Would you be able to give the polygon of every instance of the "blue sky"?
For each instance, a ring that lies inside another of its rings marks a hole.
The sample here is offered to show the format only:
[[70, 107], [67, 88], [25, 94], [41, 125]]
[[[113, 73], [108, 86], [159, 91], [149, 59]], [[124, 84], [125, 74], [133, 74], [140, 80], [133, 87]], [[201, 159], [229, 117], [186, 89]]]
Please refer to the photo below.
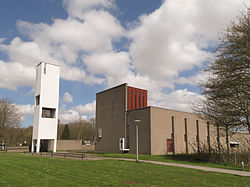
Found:
[[80, 118], [87, 119], [95, 116], [95, 94], [100, 91], [126, 82], [130, 85], [149, 90], [149, 104], [151, 105], [186, 111], [190, 111], [190, 103], [194, 102], [201, 98], [197, 84], [207, 76], [203, 71], [209, 58], [212, 58], [218, 43], [218, 35], [238, 13], [238, 9], [250, 4], [250, 0], [213, 0], [209, 1], [191, 0], [115, 0], [22, 0], [2, 0], [0, 6], [0, 98], [7, 97], [17, 104], [22, 115], [22, 126], [26, 127], [33, 124], [33, 111], [34, 97], [33, 90], [35, 78], [35, 66], [43, 59], [43, 42], [46, 46], [45, 61], [60, 65], [61, 69], [60, 90], [60, 103], [59, 118], [64, 124]]

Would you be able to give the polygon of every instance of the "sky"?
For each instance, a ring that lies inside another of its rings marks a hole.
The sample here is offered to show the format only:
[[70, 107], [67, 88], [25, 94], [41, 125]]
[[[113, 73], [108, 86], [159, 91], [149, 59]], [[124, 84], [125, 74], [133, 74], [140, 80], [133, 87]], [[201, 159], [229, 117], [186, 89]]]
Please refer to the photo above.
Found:
[[149, 105], [190, 112], [190, 105], [202, 98], [198, 85], [200, 81], [204, 81], [208, 75], [203, 71], [214, 56], [219, 43], [218, 34], [225, 31], [227, 25], [239, 15], [239, 11], [250, 5], [250, 0], [131, 0], [12, 0], [1, 0], [0, 5], [0, 98], [8, 98], [16, 104], [22, 116], [21, 127], [27, 127], [33, 124], [35, 69], [36, 65], [43, 60], [60, 66], [60, 85], [59, 118], [62, 123], [68, 123], [80, 118], [87, 120], [95, 116], [95, 102], [96, 93], [120, 84], [127, 83], [132, 86], [148, 90], [148, 101]]

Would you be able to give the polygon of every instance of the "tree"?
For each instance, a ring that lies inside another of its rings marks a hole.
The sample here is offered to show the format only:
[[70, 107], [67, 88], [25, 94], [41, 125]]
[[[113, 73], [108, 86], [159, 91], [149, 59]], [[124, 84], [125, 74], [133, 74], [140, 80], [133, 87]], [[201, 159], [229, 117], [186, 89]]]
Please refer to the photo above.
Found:
[[6, 133], [7, 128], [14, 127], [18, 127], [20, 124], [20, 115], [17, 106], [10, 101], [9, 99], [5, 98], [1, 99], [0, 100], [0, 141], [4, 141], [6, 135], [5, 131]]
[[250, 99], [250, 11], [248, 7], [246, 11], [242, 11], [235, 21], [231, 22], [226, 31], [220, 34], [220, 43], [217, 50], [217, 54], [214, 59], [210, 63], [206, 71], [208, 72], [209, 76], [205, 82], [201, 83], [202, 93], [204, 99], [198, 107], [196, 106], [195, 110], [203, 116], [207, 120], [211, 120], [216, 125], [223, 126], [226, 130], [226, 141], [229, 148], [228, 135], [228, 129], [232, 128], [236, 129], [244, 127], [248, 128], [248, 132], [250, 132], [249, 115], [250, 107], [249, 103]]
[[[78, 120], [77, 120], [68, 124], [69, 132], [70, 130], [69, 139], [75, 140], [92, 141], [94, 140], [95, 133], [95, 129], [92, 122], [85, 120], [80, 119]], [[61, 135], [60, 138], [63, 139], [63, 135], [64, 131], [66, 125], [59, 125], [58, 128], [58, 133]]]
[[67, 124], [66, 124], [63, 131], [61, 139], [65, 140], [69, 140], [70, 138], [69, 128]]

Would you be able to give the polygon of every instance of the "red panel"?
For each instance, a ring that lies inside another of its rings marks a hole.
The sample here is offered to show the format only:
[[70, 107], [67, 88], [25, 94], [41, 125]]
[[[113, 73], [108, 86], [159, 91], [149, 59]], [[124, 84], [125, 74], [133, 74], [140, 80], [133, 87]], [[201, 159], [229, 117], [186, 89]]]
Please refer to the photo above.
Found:
[[135, 93], [135, 98], [136, 102], [135, 100], [136, 104], [135, 105], [135, 109], [138, 109], [139, 108], [138, 105], [139, 104], [138, 97], [139, 94], [137, 93], [139, 93], [137, 89], [135, 89], [136, 95]]
[[133, 91], [132, 98], [132, 106], [131, 110], [134, 110], [135, 108], [135, 90], [134, 89], [130, 89]]
[[142, 108], [142, 103], [140, 102], [142, 102], [141, 98], [142, 92], [140, 90], [138, 95], [139, 99], [139, 106], [138, 104], [139, 108]]
[[[127, 109], [128, 111], [131, 110], [142, 108], [143, 108], [143, 104], [144, 102], [144, 107], [147, 107], [147, 90], [137, 89], [139, 88], [128, 87], [127, 92]], [[136, 99], [135, 98], [135, 91], [136, 93]], [[144, 94], [144, 101], [143, 98], [143, 92]], [[131, 95], [131, 90], [132, 92], [132, 98]], [[131, 101], [132, 103], [132, 108], [131, 105]], [[140, 96], [139, 98], [139, 94], [140, 92]], [[140, 97], [140, 101], [139, 103], [139, 99]], [[135, 102], [135, 100], [136, 101], [136, 105]], [[140, 102], [140, 106], [139, 104]], [[136, 109], [135, 107], [136, 106]]]

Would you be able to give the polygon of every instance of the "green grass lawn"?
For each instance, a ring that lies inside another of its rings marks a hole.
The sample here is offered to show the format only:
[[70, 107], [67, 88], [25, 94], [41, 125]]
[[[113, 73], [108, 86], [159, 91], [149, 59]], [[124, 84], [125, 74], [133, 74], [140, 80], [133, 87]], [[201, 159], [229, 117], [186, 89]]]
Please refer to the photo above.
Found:
[[85, 161], [80, 161], [67, 159], [51, 158], [18, 154], [14, 154], [0, 153], [0, 186], [92, 186], [162, 186], [246, 186], [250, 186], [250, 177], [242, 177], [233, 175], [202, 171], [198, 170], [174, 167], [157, 165], [151, 164], [125, 161], [111, 160]]
[[[147, 160], [158, 161], [174, 163], [188, 164], [202, 166], [218, 168], [229, 169], [238, 170], [242, 170], [242, 168], [237, 166], [229, 165], [225, 163], [221, 163], [219, 164], [208, 162], [200, 161], [196, 159], [196, 155], [188, 154], [183, 154], [172, 156], [174, 155], [146, 155], [140, 154], [139, 157], [140, 160]], [[136, 154], [131, 154], [125, 153], [127, 154], [117, 153], [105, 153], [101, 154], [97, 154], [97, 156], [104, 157], [123, 158], [137, 159], [136, 158]], [[245, 167], [245, 171], [250, 171], [250, 167]]]

